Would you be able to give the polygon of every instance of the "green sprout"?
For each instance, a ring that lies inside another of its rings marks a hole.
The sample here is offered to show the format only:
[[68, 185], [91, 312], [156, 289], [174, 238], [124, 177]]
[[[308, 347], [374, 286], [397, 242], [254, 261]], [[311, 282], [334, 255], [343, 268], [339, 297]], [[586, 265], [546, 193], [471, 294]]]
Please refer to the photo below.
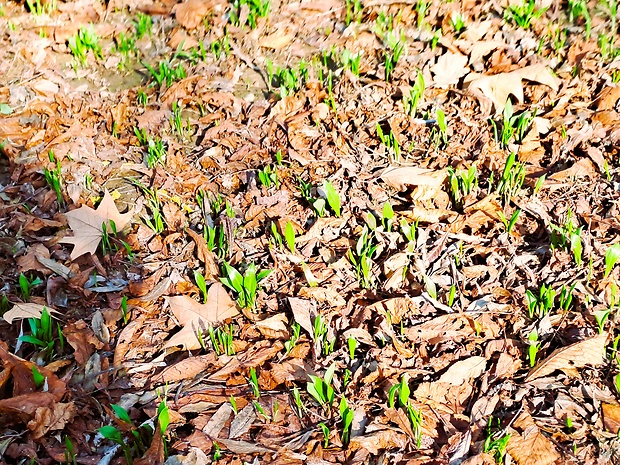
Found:
[[450, 188], [451, 197], [457, 209], [462, 209], [464, 199], [469, 195], [474, 192], [478, 184], [477, 169], [476, 165], [474, 163], [467, 171], [461, 170], [455, 170], [451, 167], [447, 168], [448, 176], [448, 181]]
[[504, 19], [524, 29], [529, 29], [533, 21], [543, 16], [547, 8], [536, 8], [536, 0], [523, 0], [520, 5], [509, 5], [504, 11]]
[[51, 163], [55, 165], [53, 169], [44, 168], [44, 174], [46, 181], [50, 188], [55, 192], [59, 206], [64, 207], [65, 203], [62, 191], [63, 179], [61, 166], [60, 161], [55, 158], [53, 151], [50, 150], [48, 153], [48, 157]]
[[418, 70], [414, 84], [412, 88], [410, 89], [408, 94], [403, 94], [403, 105], [405, 113], [410, 116], [415, 117], [419, 104], [424, 95], [425, 89], [425, 82], [421, 71]]
[[525, 164], [521, 162], [516, 161], [516, 155], [512, 152], [507, 158], [501, 177], [496, 190], [499, 193], [503, 200], [503, 204], [505, 205], [509, 203], [512, 197], [517, 195], [521, 189], [525, 178]]
[[497, 432], [493, 433], [491, 429], [492, 425], [492, 418], [490, 418], [487, 426], [486, 437], [483, 447], [483, 452], [492, 455], [497, 463], [504, 463], [504, 457], [506, 453], [507, 446], [510, 439], [510, 434], [507, 434], [499, 428]]
[[605, 255], [605, 269], [604, 278], [608, 277], [620, 258], [620, 241], [619, 243], [614, 244], [607, 249]]
[[309, 375], [311, 381], [307, 382], [307, 390], [311, 397], [315, 399], [325, 410], [330, 410], [334, 400], [335, 393], [334, 388], [331, 383], [335, 372], [336, 367], [335, 363], [332, 363], [325, 373], [322, 379], [315, 375]]
[[373, 261], [378, 246], [375, 242], [374, 232], [369, 230], [368, 226], [364, 226], [362, 233], [358, 239], [354, 253], [350, 248], [347, 252], [347, 256], [354, 267], [361, 287], [367, 289], [371, 287], [374, 283], [372, 272]]
[[28, 277], [22, 273], [20, 273], [18, 280], [19, 285], [21, 293], [21, 297], [24, 302], [29, 302], [31, 295], [33, 289], [38, 286], [44, 283], [40, 278], [36, 277]]
[[30, 329], [30, 334], [19, 336], [18, 341], [29, 343], [44, 351], [44, 358], [51, 359], [55, 354], [56, 343], [58, 342], [59, 354], [64, 351], [65, 340], [59, 323], [54, 324], [54, 320], [46, 308], [44, 308], [39, 318], [28, 318], [28, 325]]
[[256, 265], [252, 262], [246, 267], [243, 276], [237, 269], [225, 262], [222, 267], [223, 277], [219, 279], [224, 285], [237, 293], [237, 301], [241, 308], [254, 309], [256, 302], [256, 294], [261, 281], [270, 274], [272, 270], [257, 270]]
[[564, 225], [561, 226], [550, 224], [552, 230], [551, 243], [551, 248], [554, 249], [556, 248], [565, 250], [572, 253], [577, 266], [581, 266], [582, 260], [582, 255], [583, 247], [581, 239], [581, 235], [583, 230], [583, 226], [576, 228], [572, 220], [572, 211], [570, 208], [567, 213]]
[[95, 59], [99, 60], [103, 59], [101, 44], [99, 44], [99, 38], [96, 34], [93, 26], [91, 25], [88, 27], [83, 27], [78, 30], [74, 36], [70, 36], [67, 43], [72, 54], [77, 61], [82, 67], [86, 66], [88, 50], [92, 52]]

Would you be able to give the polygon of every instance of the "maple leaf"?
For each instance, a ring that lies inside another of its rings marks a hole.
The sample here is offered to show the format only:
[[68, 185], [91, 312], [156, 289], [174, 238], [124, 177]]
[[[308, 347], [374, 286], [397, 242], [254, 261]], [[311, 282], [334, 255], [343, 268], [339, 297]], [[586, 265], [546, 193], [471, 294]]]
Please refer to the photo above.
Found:
[[199, 330], [203, 336], [207, 334], [208, 327], [226, 320], [239, 314], [236, 304], [227, 293], [222, 284], [215, 283], [209, 288], [206, 304], [202, 304], [185, 295], [169, 297], [168, 301], [172, 312], [183, 328], [177, 333], [165, 344], [164, 348], [172, 347], [178, 345], [183, 345], [186, 350], [200, 349], [201, 345], [197, 334]]
[[103, 224], [105, 223], [107, 231], [113, 231], [109, 222], [113, 221], [117, 231], [121, 231], [131, 221], [134, 211], [133, 209], [123, 214], [119, 212], [110, 193], [105, 189], [104, 197], [96, 210], [85, 205], [75, 210], [70, 211], [65, 214], [70, 227], [75, 236], [63, 238], [60, 242], [75, 245], [70, 257], [73, 260], [89, 252], [94, 254], [102, 238], [103, 232]]

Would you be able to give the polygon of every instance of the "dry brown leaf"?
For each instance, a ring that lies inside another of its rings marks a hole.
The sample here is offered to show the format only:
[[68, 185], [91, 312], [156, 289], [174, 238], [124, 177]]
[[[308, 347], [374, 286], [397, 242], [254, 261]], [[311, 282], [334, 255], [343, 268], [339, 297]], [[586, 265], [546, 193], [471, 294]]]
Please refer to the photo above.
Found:
[[49, 306], [33, 303], [17, 303], [8, 311], [3, 316], [4, 320], [11, 324], [15, 319], [34, 318], [40, 318], [43, 311], [45, 308], [51, 314], [60, 314], [59, 312]]
[[312, 337], [314, 337], [314, 333], [312, 320], [316, 315], [316, 310], [314, 305], [310, 302], [308, 300], [290, 297], [288, 299], [293, 315], [295, 321]]
[[556, 350], [531, 371], [527, 377], [526, 382], [548, 375], [557, 370], [574, 370], [589, 365], [596, 366], [605, 362], [605, 349], [607, 337], [607, 331], [590, 338]]
[[204, 263], [204, 276], [205, 280], [216, 280], [220, 275], [220, 271], [215, 259], [213, 252], [208, 248], [208, 244], [203, 236], [188, 228], [186, 228], [186, 232], [192, 239], [195, 243], [197, 248], [198, 259]]
[[473, 356], [463, 360], [461, 360], [451, 365], [445, 373], [439, 378], [439, 382], [455, 385], [459, 385], [469, 381], [473, 378], [479, 377], [486, 369], [486, 358], [479, 356]]
[[403, 191], [412, 186], [429, 186], [438, 190], [442, 188], [447, 176], [447, 170], [435, 170], [410, 166], [411, 167], [389, 167], [381, 172], [380, 177], [385, 183], [399, 191]]
[[603, 422], [605, 429], [614, 434], [617, 434], [620, 429], [620, 406], [615, 404], [603, 403], [602, 406]]
[[211, 353], [207, 355], [189, 357], [165, 368], [162, 372], [152, 378], [151, 381], [154, 384], [167, 383], [171, 383], [187, 379], [191, 379], [206, 369], [211, 364], [215, 362], [215, 353]]
[[103, 224], [105, 223], [107, 232], [112, 232], [110, 222], [113, 221], [118, 232], [122, 231], [131, 220], [133, 215], [133, 209], [128, 212], [123, 214], [119, 213], [111, 194], [106, 190], [103, 198], [96, 210], [86, 205], [66, 213], [65, 215], [73, 232], [74, 236], [61, 238], [60, 242], [75, 245], [70, 257], [72, 261], [84, 254], [89, 253], [94, 254], [102, 238], [103, 232]]
[[81, 366], [87, 363], [90, 357], [95, 351], [104, 347], [104, 343], [98, 339], [91, 328], [82, 319], [74, 323], [70, 323], [66, 325], [63, 331], [68, 343], [74, 348], [74, 354], [76, 362]]
[[236, 304], [227, 293], [223, 285], [215, 282], [208, 290], [207, 304], [202, 304], [187, 296], [174, 296], [168, 298], [171, 310], [183, 328], [170, 339], [163, 347], [166, 348], [181, 345], [187, 350], [193, 350], [201, 348], [198, 331], [204, 335], [208, 332], [208, 327], [222, 322], [239, 314]]
[[564, 181], [576, 178], [585, 177], [594, 178], [598, 175], [596, 168], [590, 158], [581, 158], [569, 168], [555, 173], [550, 176], [551, 179], [558, 181]]
[[283, 48], [287, 46], [294, 39], [295, 35], [291, 33], [287, 34], [284, 34], [280, 31], [275, 33], [267, 36], [262, 37], [259, 41], [259, 45], [262, 47], [278, 50]]
[[511, 457], [515, 460], [518, 465], [551, 465], [561, 458], [554, 445], [534, 424], [526, 427], [522, 435], [513, 430], [507, 445], [507, 450]]
[[403, 216], [411, 220], [423, 223], [435, 224], [443, 220], [458, 216], [457, 213], [451, 210], [436, 208], [426, 208], [418, 206], [414, 206], [412, 210], [399, 212]]
[[360, 449], [364, 449], [374, 455], [378, 454], [380, 450], [399, 449], [403, 450], [406, 446], [409, 440], [407, 435], [395, 429], [385, 429], [352, 438], [349, 445], [349, 448], [354, 451]]
[[289, 335], [288, 326], [288, 319], [284, 313], [281, 313], [262, 320], [255, 321], [256, 326], [263, 336], [273, 339], [280, 338], [285, 338]]
[[469, 68], [467, 67], [468, 59], [465, 55], [447, 52], [436, 61], [438, 62], [430, 68], [430, 69], [434, 76], [433, 80], [435, 87], [444, 88], [459, 82], [459, 79], [469, 72]]
[[34, 439], [41, 438], [50, 431], [54, 431], [63, 430], [67, 424], [71, 423], [77, 412], [77, 408], [74, 403], [57, 403], [50, 407], [43, 406], [38, 408], [35, 412], [34, 418], [27, 424], [28, 428], [32, 433]]
[[334, 307], [341, 307], [346, 305], [345, 299], [335, 290], [330, 288], [318, 287], [304, 287], [299, 290], [298, 294], [300, 297], [317, 300], [317, 301], [326, 303]]
[[493, 102], [495, 107], [495, 111], [499, 113], [503, 110], [510, 95], [512, 95], [520, 102], [524, 101], [522, 80], [524, 79], [546, 85], [550, 87], [554, 90], [558, 90], [558, 79], [551, 73], [547, 67], [540, 64], [525, 67], [515, 71], [488, 76], [482, 76], [475, 78], [469, 82], [469, 89], [472, 91], [479, 91]]
[[177, 4], [173, 9], [177, 22], [183, 27], [187, 29], [194, 29], [200, 25], [204, 17], [218, 5], [222, 2], [218, 0], [190, 0]]

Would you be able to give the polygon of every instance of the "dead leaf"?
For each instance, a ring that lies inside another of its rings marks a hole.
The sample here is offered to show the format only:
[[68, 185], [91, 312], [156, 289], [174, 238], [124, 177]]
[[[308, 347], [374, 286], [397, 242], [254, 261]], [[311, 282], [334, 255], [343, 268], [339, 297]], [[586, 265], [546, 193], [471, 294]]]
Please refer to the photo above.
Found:
[[177, 22], [186, 29], [195, 29], [201, 24], [204, 17], [218, 5], [223, 4], [218, 0], [188, 0], [188, 1], [180, 3], [174, 6], [173, 10]]
[[105, 189], [104, 197], [96, 210], [86, 205], [66, 213], [65, 215], [72, 230], [74, 235], [73, 237], [65, 237], [60, 240], [61, 243], [73, 244], [74, 248], [71, 254], [71, 260], [74, 260], [82, 255], [89, 253], [94, 254], [102, 238], [103, 232], [103, 224], [105, 224], [108, 232], [114, 231], [110, 225], [111, 220], [115, 223], [115, 227], [118, 232], [122, 231], [129, 223], [133, 216], [133, 209], [126, 213], [120, 214], [110, 193]]
[[447, 177], [447, 171], [443, 170], [433, 170], [411, 166], [409, 167], [389, 167], [381, 172], [380, 177], [385, 183], [399, 191], [403, 191], [412, 186], [429, 186], [439, 190], [443, 185]]
[[439, 378], [439, 382], [455, 385], [460, 385], [474, 378], [478, 378], [486, 369], [486, 358], [479, 356], [473, 356], [463, 360], [461, 360], [451, 365], [445, 373]]
[[608, 335], [605, 331], [598, 335], [563, 348], [557, 349], [530, 372], [525, 381], [528, 382], [540, 377], [546, 376], [557, 370], [573, 370], [577, 368], [581, 368], [587, 365], [596, 366], [605, 362], [605, 346]]
[[265, 319], [255, 321], [256, 326], [263, 336], [273, 339], [288, 337], [289, 333], [288, 326], [288, 320], [284, 312]]
[[522, 80], [524, 79], [546, 85], [557, 92], [559, 86], [557, 78], [551, 73], [547, 67], [540, 64], [525, 67], [511, 72], [498, 74], [489, 76], [480, 76], [470, 80], [468, 87], [470, 91], [479, 91], [493, 102], [496, 113], [502, 112], [510, 95], [513, 95], [519, 102], [523, 102], [523, 91]]
[[72, 403], [57, 403], [50, 407], [43, 406], [36, 409], [34, 417], [27, 425], [29, 430], [31, 430], [34, 439], [41, 438], [50, 431], [56, 431], [63, 430], [67, 424], [71, 423], [77, 413], [77, 409], [76, 404]]
[[540, 429], [533, 424], [525, 428], [522, 435], [513, 430], [510, 433], [510, 438], [507, 445], [507, 450], [510, 455], [518, 465], [551, 465], [561, 458], [554, 445], [540, 430]]
[[605, 429], [614, 434], [617, 434], [620, 429], [620, 406], [618, 405], [606, 403], [602, 403], [603, 422]]
[[201, 349], [198, 330], [204, 335], [208, 334], [208, 327], [222, 322], [239, 314], [236, 304], [230, 297], [221, 283], [213, 283], [208, 291], [207, 304], [202, 304], [187, 296], [179, 296], [167, 297], [172, 312], [183, 328], [170, 339], [164, 346], [166, 348], [181, 345], [187, 350]]
[[51, 307], [34, 303], [16, 303], [13, 307], [3, 315], [4, 320], [11, 324], [16, 319], [35, 318], [39, 319], [45, 308], [52, 315], [60, 313]]
[[445, 88], [458, 83], [461, 78], [469, 72], [469, 68], [467, 67], [468, 59], [465, 55], [447, 52], [436, 61], [438, 62], [430, 68], [430, 69], [434, 76], [433, 80], [435, 87], [441, 88]]

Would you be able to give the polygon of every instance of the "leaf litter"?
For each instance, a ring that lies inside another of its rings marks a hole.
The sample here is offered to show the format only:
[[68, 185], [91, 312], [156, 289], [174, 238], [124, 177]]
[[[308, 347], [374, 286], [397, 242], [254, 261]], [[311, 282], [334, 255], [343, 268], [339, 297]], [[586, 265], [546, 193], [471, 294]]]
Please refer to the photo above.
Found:
[[618, 161], [618, 14], [615, 2], [351, 1], [276, 3], [257, 1], [114, 2], [106, 5], [90, 0], [59, 2], [0, 2], [2, 76], [0, 80], [1, 362], [2, 461], [49, 463], [441, 463], [594, 464], [619, 462], [620, 360], [618, 356]]

